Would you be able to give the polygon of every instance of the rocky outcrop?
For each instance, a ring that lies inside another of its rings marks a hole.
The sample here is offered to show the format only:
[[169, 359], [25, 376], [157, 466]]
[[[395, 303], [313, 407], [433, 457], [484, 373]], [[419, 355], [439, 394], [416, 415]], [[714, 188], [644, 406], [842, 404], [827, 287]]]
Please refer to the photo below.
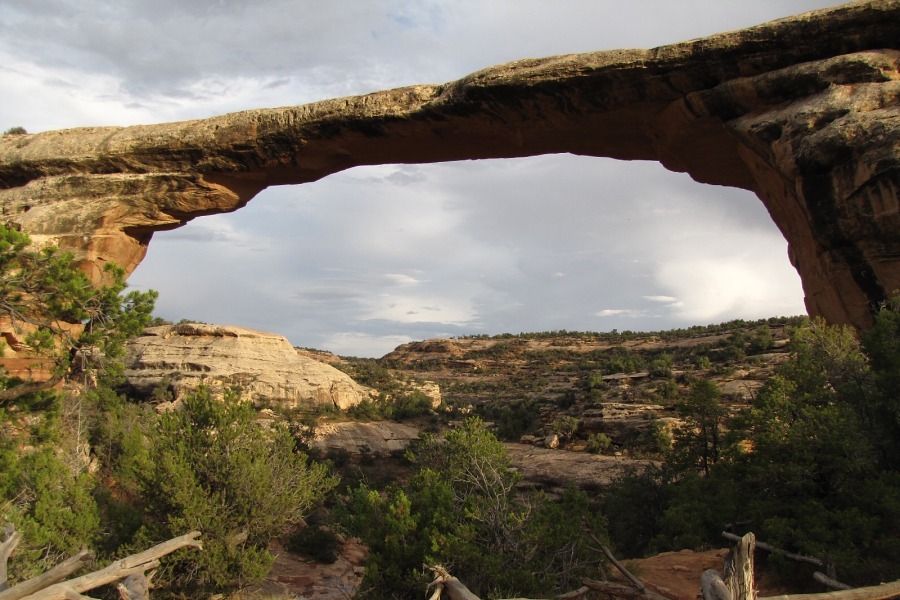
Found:
[[658, 161], [671, 170], [687, 172], [698, 181], [755, 191], [790, 244], [790, 258], [802, 277], [809, 313], [862, 327], [871, 324], [872, 307], [900, 287], [900, 221], [897, 194], [900, 165], [900, 82], [896, 44], [900, 36], [900, 3], [896, 0], [872, 0], [821, 10], [747, 29], [648, 50], [623, 50], [522, 60], [481, 71], [444, 85], [422, 85], [294, 107], [248, 111], [202, 120], [132, 127], [95, 127], [0, 138], [0, 205], [3, 219], [18, 224], [37, 242], [53, 242], [75, 253], [98, 279], [102, 264], [112, 260], [132, 271], [140, 261], [154, 232], [177, 227], [198, 216], [238, 209], [268, 185], [306, 183], [357, 165], [425, 162], [562, 153]]
[[345, 451], [352, 454], [369, 453], [376, 455], [386, 455], [406, 449], [410, 443], [419, 437], [419, 430], [414, 427], [390, 421], [380, 421], [376, 422], [346, 422], [324, 423], [317, 426], [310, 445], [325, 451], [336, 449]]
[[177, 401], [185, 392], [204, 384], [217, 391], [235, 387], [248, 400], [273, 402], [282, 406], [312, 408], [321, 405], [332, 405], [343, 409], [353, 406], [373, 395], [373, 390], [357, 384], [349, 376], [329, 365], [299, 354], [283, 336], [236, 327], [189, 323], [148, 328], [143, 334], [128, 343], [125, 376], [129, 385], [140, 393], [149, 394], [161, 386], [171, 391]]
[[625, 457], [609, 456], [561, 450], [555, 450], [524, 444], [506, 443], [505, 446], [512, 465], [519, 471], [527, 485], [550, 490], [562, 490], [571, 485], [584, 490], [597, 490], [609, 486], [615, 479], [628, 473], [644, 469], [652, 465], [654, 461], [633, 459]]

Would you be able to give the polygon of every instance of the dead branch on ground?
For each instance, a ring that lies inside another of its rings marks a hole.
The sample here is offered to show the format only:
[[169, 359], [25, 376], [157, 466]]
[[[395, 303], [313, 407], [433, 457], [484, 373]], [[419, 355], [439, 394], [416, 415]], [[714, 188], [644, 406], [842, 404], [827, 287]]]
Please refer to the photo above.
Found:
[[159, 559], [184, 547], [203, 548], [199, 539], [200, 532], [193, 532], [168, 540], [142, 552], [131, 555], [116, 561], [104, 568], [73, 579], [66, 579], [92, 559], [90, 553], [84, 550], [42, 574], [11, 587], [7, 587], [6, 567], [8, 558], [22, 537], [9, 525], [0, 546], [0, 573], [1, 577], [0, 600], [83, 600], [89, 598], [82, 593], [121, 580], [117, 588], [122, 600], [149, 600], [149, 581], [152, 576], [152, 570], [159, 566]]

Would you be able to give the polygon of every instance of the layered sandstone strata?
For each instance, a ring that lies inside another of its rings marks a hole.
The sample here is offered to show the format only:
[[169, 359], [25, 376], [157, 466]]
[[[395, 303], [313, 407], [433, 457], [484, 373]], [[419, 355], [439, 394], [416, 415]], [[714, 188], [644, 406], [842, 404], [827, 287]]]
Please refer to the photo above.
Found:
[[331, 366], [298, 353], [283, 336], [237, 327], [188, 323], [147, 328], [143, 335], [131, 340], [127, 348], [125, 377], [130, 386], [149, 396], [157, 387], [171, 392], [175, 400], [202, 384], [219, 394], [228, 388], [237, 390], [244, 399], [256, 402], [270, 402], [289, 407], [315, 408], [324, 405], [346, 409], [372, 397], [374, 391], [355, 382], [346, 374]]

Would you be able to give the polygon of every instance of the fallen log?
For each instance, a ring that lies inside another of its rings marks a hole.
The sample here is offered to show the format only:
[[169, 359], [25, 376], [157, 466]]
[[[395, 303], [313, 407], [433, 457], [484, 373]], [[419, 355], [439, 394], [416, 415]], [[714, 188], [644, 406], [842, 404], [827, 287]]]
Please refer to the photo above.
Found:
[[[126, 580], [118, 589], [123, 600], [147, 600], [148, 571], [159, 566], [159, 559], [175, 551], [185, 547], [203, 548], [198, 538], [201, 534], [195, 531], [163, 542], [145, 551], [131, 555], [116, 561], [104, 568], [76, 578], [65, 580], [68, 576], [80, 569], [90, 558], [89, 552], [83, 551], [37, 577], [27, 580], [0, 592], [0, 600], [82, 600], [89, 598], [82, 593], [121, 580]], [[0, 545], [0, 552], [6, 551], [4, 546]]]

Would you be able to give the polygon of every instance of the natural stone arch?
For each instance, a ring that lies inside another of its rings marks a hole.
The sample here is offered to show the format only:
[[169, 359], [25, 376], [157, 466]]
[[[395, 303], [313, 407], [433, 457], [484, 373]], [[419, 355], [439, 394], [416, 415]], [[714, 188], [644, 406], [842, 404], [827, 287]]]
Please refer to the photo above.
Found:
[[895, 0], [874, 0], [818, 11], [743, 30], [649, 50], [625, 50], [525, 60], [486, 69], [450, 84], [417, 86], [289, 108], [254, 110], [204, 120], [148, 126], [88, 128], [0, 138], [0, 201], [4, 219], [16, 223], [38, 242], [52, 242], [74, 251], [89, 269], [111, 259], [132, 271], [142, 259], [154, 231], [175, 228], [197, 216], [238, 209], [268, 185], [306, 183], [357, 165], [428, 162], [563, 153], [658, 161], [671, 170], [687, 172], [698, 182], [745, 188], [757, 194], [788, 241], [792, 262], [801, 275], [809, 313], [865, 328], [871, 321], [872, 308], [900, 286], [900, 214], [897, 197], [900, 162], [900, 53], [893, 47], [900, 36], [900, 4]]

